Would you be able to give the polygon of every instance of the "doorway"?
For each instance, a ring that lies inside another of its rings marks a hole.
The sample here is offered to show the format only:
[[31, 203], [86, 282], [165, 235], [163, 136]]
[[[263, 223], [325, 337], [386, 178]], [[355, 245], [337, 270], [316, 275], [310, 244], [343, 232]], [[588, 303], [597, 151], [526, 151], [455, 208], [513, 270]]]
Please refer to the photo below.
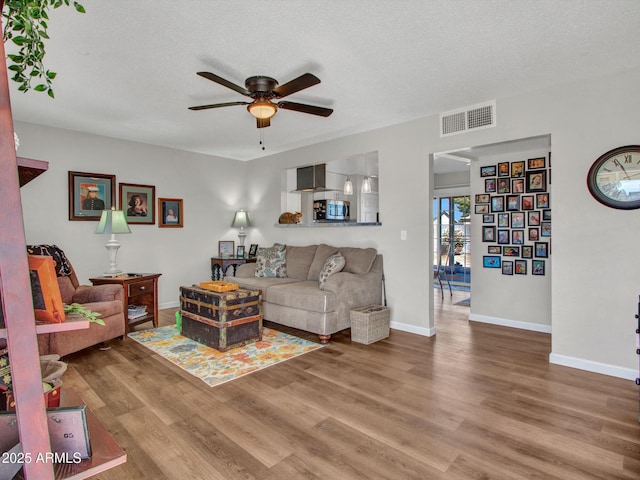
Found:
[[434, 255], [433, 260], [434, 272], [437, 268], [452, 287], [459, 290], [470, 291], [471, 283], [471, 217], [470, 213], [471, 203], [469, 195], [436, 197], [433, 201], [434, 223]]

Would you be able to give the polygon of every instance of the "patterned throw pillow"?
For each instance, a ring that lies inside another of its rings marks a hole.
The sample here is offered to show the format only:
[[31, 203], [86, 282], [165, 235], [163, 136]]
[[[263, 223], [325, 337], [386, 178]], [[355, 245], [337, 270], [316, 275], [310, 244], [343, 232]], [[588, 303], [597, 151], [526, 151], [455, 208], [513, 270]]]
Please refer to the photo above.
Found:
[[338, 252], [328, 257], [324, 264], [319, 276], [319, 288], [323, 291], [325, 288], [325, 282], [330, 276], [343, 270], [346, 262], [344, 256], [339, 252]]
[[258, 277], [269, 277], [286, 278], [286, 245], [275, 245], [268, 248], [259, 248], [257, 254], [255, 276]]

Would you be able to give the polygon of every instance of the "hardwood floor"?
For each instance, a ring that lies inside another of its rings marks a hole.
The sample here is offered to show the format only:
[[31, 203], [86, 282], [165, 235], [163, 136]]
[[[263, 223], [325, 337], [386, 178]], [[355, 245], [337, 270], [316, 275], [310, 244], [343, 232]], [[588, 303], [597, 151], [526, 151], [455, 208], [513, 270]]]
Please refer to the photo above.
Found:
[[[348, 331], [337, 335], [327, 347], [213, 388], [130, 340], [114, 341], [110, 350], [91, 349], [66, 357], [69, 367], [62, 379], [65, 387], [74, 387], [128, 453], [127, 463], [95, 477], [102, 479], [249, 479], [272, 480], [295, 479], [509, 479], [640, 479], [640, 427], [638, 423], [638, 388], [633, 382], [549, 364], [550, 335], [467, 321], [468, 307], [452, 305], [469, 294], [455, 291], [453, 297], [434, 290], [437, 335], [430, 338], [392, 330], [389, 339], [367, 346], [351, 342]], [[161, 312], [161, 324], [174, 323], [174, 309]]]

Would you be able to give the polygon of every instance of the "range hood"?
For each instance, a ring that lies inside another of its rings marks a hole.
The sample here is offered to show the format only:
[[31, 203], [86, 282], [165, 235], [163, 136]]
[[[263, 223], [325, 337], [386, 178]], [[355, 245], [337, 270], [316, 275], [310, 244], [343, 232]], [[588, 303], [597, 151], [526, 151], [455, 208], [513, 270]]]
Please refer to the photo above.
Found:
[[305, 167], [301, 167], [297, 169], [297, 186], [295, 191], [300, 192], [310, 192], [327, 191], [326, 184], [326, 164], [319, 164]]

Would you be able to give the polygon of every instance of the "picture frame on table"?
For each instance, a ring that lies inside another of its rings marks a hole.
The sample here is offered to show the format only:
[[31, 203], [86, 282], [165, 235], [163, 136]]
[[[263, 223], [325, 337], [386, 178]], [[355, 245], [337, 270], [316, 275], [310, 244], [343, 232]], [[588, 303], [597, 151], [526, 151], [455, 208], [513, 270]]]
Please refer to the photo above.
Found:
[[492, 177], [496, 176], [496, 165], [489, 165], [491, 166], [486, 166], [480, 167], [480, 176], [483, 177]]
[[527, 193], [538, 192], [545, 192], [547, 188], [546, 174], [546, 170], [535, 170], [531, 171], [527, 171], [526, 176], [525, 189]]
[[236, 249], [236, 258], [244, 258], [245, 254], [245, 246], [243, 245], [239, 245]]
[[183, 228], [183, 200], [175, 198], [158, 198], [158, 228]]
[[120, 209], [124, 211], [126, 219], [129, 224], [138, 224], [155, 225], [155, 186], [137, 184], [119, 183], [119, 201]]
[[70, 221], [83, 221], [92, 220], [99, 221], [103, 210], [116, 206], [116, 175], [104, 174], [70, 171], [68, 171], [69, 218]]
[[234, 256], [235, 242], [233, 241], [218, 241], [218, 256], [221, 258], [230, 258]]
[[249, 249], [248, 256], [250, 258], [256, 257], [257, 256], [258, 244], [251, 244]]

